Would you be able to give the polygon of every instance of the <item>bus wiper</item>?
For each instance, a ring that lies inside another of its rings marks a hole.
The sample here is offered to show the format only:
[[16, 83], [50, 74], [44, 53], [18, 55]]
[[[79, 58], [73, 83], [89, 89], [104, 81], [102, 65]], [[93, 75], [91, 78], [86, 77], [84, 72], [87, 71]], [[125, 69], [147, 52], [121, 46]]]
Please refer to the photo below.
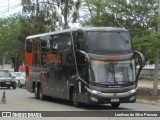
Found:
[[110, 83], [104, 82], [96, 82], [94, 83], [99, 84], [108, 85]]

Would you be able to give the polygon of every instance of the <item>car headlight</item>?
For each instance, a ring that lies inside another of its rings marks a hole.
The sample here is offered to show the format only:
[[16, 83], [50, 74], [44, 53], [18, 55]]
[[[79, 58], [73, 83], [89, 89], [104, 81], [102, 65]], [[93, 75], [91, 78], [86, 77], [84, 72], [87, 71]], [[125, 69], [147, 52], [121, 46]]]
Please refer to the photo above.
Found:
[[91, 89], [85, 86], [86, 90], [91, 93], [94, 94], [100, 94], [102, 92], [95, 90]]

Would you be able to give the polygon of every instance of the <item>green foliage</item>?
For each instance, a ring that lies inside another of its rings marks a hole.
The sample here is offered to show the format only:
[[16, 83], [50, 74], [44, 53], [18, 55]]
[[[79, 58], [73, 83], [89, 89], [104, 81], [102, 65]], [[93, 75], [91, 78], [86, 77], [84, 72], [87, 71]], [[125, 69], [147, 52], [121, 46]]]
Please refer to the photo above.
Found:
[[143, 53], [146, 59], [146, 61], [150, 61], [148, 62], [152, 64], [154, 63], [154, 59], [155, 53], [156, 52], [155, 49], [154, 45], [155, 37], [156, 36], [152, 36], [149, 30], [145, 30], [140, 33], [144, 36], [139, 37], [139, 35], [135, 35], [133, 40], [134, 48], [135, 50], [140, 51]]
[[[0, 20], [0, 51], [2, 58], [6, 58], [8, 60], [12, 61], [12, 62], [14, 66], [16, 72], [18, 70], [18, 66], [23, 62], [24, 62], [24, 58], [25, 42], [26, 37], [29, 35], [37, 34], [42, 33], [47, 31], [47, 28], [44, 23], [43, 19], [32, 16], [31, 17], [20, 15], [16, 15], [3, 19]], [[2, 64], [2, 60], [1, 58], [1, 62]]]
[[155, 55], [156, 52], [160, 52], [159, 48], [159, 34], [156, 35], [157, 31], [157, 26], [159, 21], [158, 16], [157, 10], [158, 6], [158, 1], [156, 0], [105, 0], [94, 0], [96, 1], [88, 0], [84, 0], [84, 4], [85, 4], [89, 12], [88, 12], [84, 15], [86, 19], [82, 20], [82, 25], [86, 26], [107, 26], [120, 27], [124, 27], [129, 30], [133, 43], [134, 49], [139, 51], [143, 53], [145, 56], [147, 61], [151, 63], [155, 62], [154, 61]]
[[21, 40], [20, 41], [19, 36], [21, 33], [20, 28], [21, 30], [20, 20], [21, 16], [19, 15], [15, 15], [7, 18], [1, 19], [0, 20], [0, 49], [1, 57], [4, 58], [8, 59], [6, 60], [12, 60], [9, 58], [15, 57], [19, 57], [17, 58], [22, 60], [24, 56], [23, 57], [24, 49], [24, 40]]
[[[2, 45], [1, 47], [1, 51], [5, 51], [10, 52], [9, 50], [13, 48], [14, 45], [15, 47], [19, 46], [20, 43], [21, 45], [20, 41], [17, 40], [18, 36], [20, 33], [20, 28], [19, 21], [16, 19], [20, 16], [13, 16], [11, 17], [10, 17], [6, 19], [1, 19], [1, 30], [0, 32], [1, 36], [1, 40], [0, 44]], [[18, 49], [17, 47], [16, 49]]]
[[47, 26], [49, 30], [53, 30], [57, 29], [68, 28], [69, 26], [69, 22], [76, 22], [76, 21], [79, 17], [78, 11], [79, 11], [80, 4], [80, 0], [48, 0], [39, 2], [38, 0], [22, 0], [23, 10], [24, 12], [30, 14], [28, 15], [33, 16], [37, 18], [42, 20], [43, 18], [44, 26]]

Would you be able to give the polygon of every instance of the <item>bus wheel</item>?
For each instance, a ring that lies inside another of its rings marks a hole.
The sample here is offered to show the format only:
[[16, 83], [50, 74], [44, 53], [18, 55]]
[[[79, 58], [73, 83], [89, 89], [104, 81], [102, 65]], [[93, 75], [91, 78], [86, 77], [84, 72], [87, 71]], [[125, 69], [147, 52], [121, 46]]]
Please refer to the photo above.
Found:
[[120, 103], [111, 103], [111, 106], [114, 108], [116, 108], [120, 106]]
[[39, 98], [40, 100], [44, 100], [45, 99], [45, 95], [43, 95], [42, 88], [41, 84], [39, 87]]
[[34, 90], [34, 94], [36, 99], [39, 99], [39, 91], [38, 87], [35, 86]]
[[72, 97], [73, 106], [78, 107], [80, 106], [80, 102], [79, 104], [77, 95], [76, 90], [73, 90]]

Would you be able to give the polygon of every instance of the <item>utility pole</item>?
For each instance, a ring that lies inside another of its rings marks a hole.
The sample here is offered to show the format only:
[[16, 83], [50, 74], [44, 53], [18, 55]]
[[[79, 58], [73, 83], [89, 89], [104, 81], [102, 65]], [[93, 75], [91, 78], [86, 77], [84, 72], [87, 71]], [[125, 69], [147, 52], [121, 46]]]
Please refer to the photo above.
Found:
[[9, 11], [9, 0], [8, 1], [8, 13]]
[[40, 1], [36, 0], [36, 18], [38, 18], [39, 10], [39, 2]]
[[[157, 51], [155, 61], [155, 73], [154, 77], [153, 90], [153, 95], [158, 95], [157, 88], [158, 90], [158, 86], [159, 72], [159, 51]], [[157, 34], [160, 33], [160, 27], [159, 29], [160, 25], [159, 23], [160, 9], [160, 0], [158, 0], [158, 9], [157, 22]]]
[[158, 82], [159, 74], [159, 53], [160, 52], [156, 53], [155, 64], [155, 72], [153, 86], [153, 95], [157, 95]]

